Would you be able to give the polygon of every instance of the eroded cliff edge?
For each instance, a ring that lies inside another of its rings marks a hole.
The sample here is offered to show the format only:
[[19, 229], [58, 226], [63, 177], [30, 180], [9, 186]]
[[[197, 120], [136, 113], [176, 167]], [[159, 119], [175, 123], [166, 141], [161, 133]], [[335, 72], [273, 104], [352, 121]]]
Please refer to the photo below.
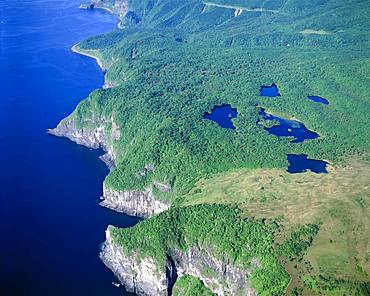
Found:
[[[115, 169], [117, 160], [117, 151], [120, 149], [115, 149], [115, 144], [120, 138], [120, 130], [113, 117], [106, 118], [93, 114], [87, 118], [82, 119], [83, 123], [76, 117], [76, 111], [69, 116], [61, 121], [56, 128], [47, 130], [51, 134], [60, 137], [65, 137], [80, 145], [95, 149], [101, 149], [106, 152], [100, 159], [107, 165], [110, 170]], [[164, 211], [169, 208], [169, 204], [156, 198], [153, 191], [166, 192], [172, 190], [169, 186], [160, 182], [154, 182], [142, 190], [131, 189], [127, 190], [116, 190], [104, 184], [103, 187], [103, 193], [101, 205], [116, 211], [140, 217], [146, 218]], [[121, 20], [126, 14], [128, 10], [128, 1], [107, 1], [95, 0], [81, 5], [80, 8], [90, 9], [97, 8], [105, 9], [114, 14], [119, 16]], [[117, 61], [113, 58], [106, 60], [101, 54], [99, 50], [86, 50], [80, 48], [79, 44], [72, 46], [72, 52], [94, 58], [104, 73]], [[116, 82], [108, 80], [105, 74], [105, 82], [102, 89], [106, 89], [117, 86]]]
[[[119, 140], [120, 136], [119, 128], [112, 117], [108, 119], [104, 118], [100, 118], [90, 119], [88, 125], [83, 126], [77, 122], [73, 113], [70, 116], [64, 119], [58, 124], [56, 128], [48, 130], [48, 133], [60, 137], [64, 137], [80, 145], [94, 149], [103, 149], [106, 153], [99, 158], [106, 163], [109, 169], [113, 170], [116, 164], [117, 154], [114, 147], [114, 143]], [[103, 199], [100, 204], [101, 205], [116, 211], [139, 217], [147, 218], [164, 211], [168, 209], [169, 205], [162, 201], [156, 199], [153, 193], [153, 186], [161, 191], [161, 187], [156, 183], [143, 190], [115, 190], [103, 184]], [[163, 190], [169, 190], [166, 188]]]
[[108, 11], [111, 13], [116, 14], [120, 16], [122, 16], [127, 12], [128, 6], [128, 1], [126, 0], [116, 0], [112, 1], [96, 0], [91, 0], [80, 5], [81, 10], [82, 9], [103, 9]]
[[[91, 0], [80, 5], [80, 9], [86, 9], [90, 10], [95, 9], [102, 9], [107, 11], [112, 14], [117, 16], [119, 20], [118, 28], [123, 28], [127, 25], [135, 25], [141, 22], [141, 16], [129, 9], [129, 0]], [[151, 6], [147, 7], [148, 8]]]
[[168, 254], [166, 262], [163, 266], [159, 265], [154, 258], [148, 257], [141, 257], [138, 253], [134, 252], [126, 254], [121, 247], [115, 243], [111, 233], [114, 228], [110, 225], [106, 231], [106, 240], [101, 250], [100, 257], [106, 266], [111, 269], [128, 291], [134, 292], [140, 295], [155, 296], [164, 296], [171, 295], [172, 288], [177, 279], [185, 275], [191, 275], [200, 279], [204, 284], [208, 288], [214, 293], [218, 295], [239, 295], [254, 296], [258, 293], [252, 288], [248, 278], [252, 273], [248, 270], [244, 270], [234, 266], [229, 262], [219, 260], [212, 256], [205, 248], [197, 247], [191, 247], [186, 252], [174, 249]]

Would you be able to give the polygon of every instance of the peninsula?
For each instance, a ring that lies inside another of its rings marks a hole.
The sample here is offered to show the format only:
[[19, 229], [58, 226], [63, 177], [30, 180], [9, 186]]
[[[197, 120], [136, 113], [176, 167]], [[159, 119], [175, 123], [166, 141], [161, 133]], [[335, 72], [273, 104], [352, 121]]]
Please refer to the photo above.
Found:
[[[104, 149], [107, 153], [103, 158], [111, 169], [103, 184], [104, 198], [101, 204], [114, 210], [146, 218], [134, 227], [124, 229], [108, 226], [100, 257], [127, 289], [141, 295], [370, 295], [370, 116], [370, 42], [368, 33], [370, 6], [363, 0], [288, 1], [196, 0], [95, 0], [82, 6], [89, 9], [104, 8], [117, 15], [121, 22], [120, 28], [110, 33], [87, 39], [74, 46], [72, 50], [96, 59], [106, 76], [106, 87], [94, 91], [50, 133], [68, 138], [87, 147]], [[307, 98], [314, 96], [322, 98], [328, 105]]]

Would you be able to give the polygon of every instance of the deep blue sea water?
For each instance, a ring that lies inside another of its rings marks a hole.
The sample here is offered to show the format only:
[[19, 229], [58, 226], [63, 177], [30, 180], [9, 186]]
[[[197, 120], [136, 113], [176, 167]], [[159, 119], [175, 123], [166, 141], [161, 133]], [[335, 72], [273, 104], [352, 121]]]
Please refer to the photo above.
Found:
[[220, 127], [225, 128], [231, 129], [235, 129], [235, 127], [233, 124], [231, 119], [237, 117], [237, 110], [230, 105], [226, 104], [223, 105], [214, 107], [211, 113], [205, 113], [202, 118], [206, 119], [211, 120], [219, 124]]
[[41, 296], [70, 295], [123, 295], [123, 291], [113, 286], [114, 276], [98, 259], [99, 245], [104, 239], [104, 232], [108, 224], [119, 226], [130, 226], [136, 223], [137, 219], [99, 207], [97, 203], [102, 191], [102, 182], [108, 170], [98, 158], [99, 153], [77, 145], [65, 139], [53, 137], [45, 133], [48, 128], [55, 127], [58, 121], [70, 113], [81, 99], [103, 84], [103, 75], [94, 60], [72, 53], [69, 47], [87, 37], [112, 30], [116, 27], [116, 19], [111, 15], [98, 11], [85, 11], [77, 9], [81, 1], [73, 0], [25, 0], [21, 1], [0, 1], [0, 198], [0, 296], [33, 295]]

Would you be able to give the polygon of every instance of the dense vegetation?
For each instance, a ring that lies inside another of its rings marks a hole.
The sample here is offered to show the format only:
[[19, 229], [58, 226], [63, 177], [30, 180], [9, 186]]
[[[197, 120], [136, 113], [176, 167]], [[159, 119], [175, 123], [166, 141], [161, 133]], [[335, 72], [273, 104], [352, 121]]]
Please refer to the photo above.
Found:
[[[157, 197], [166, 199], [175, 206], [184, 206], [184, 194], [189, 193], [197, 181], [237, 169], [287, 169], [287, 153], [305, 153], [311, 158], [324, 159], [336, 167], [345, 164], [349, 156], [368, 154], [370, 150], [370, 34], [370, 6], [368, 0], [315, 0], [311, 1], [289, 0], [268, 1], [216, 0], [203, 2], [199, 0], [130, 0], [129, 5], [130, 10], [123, 19], [125, 28], [108, 34], [88, 39], [80, 44], [81, 50], [92, 50], [102, 58], [108, 69], [106, 76], [115, 88], [97, 90], [79, 105], [73, 116], [82, 127], [92, 127], [99, 121], [110, 122], [111, 117], [120, 129], [120, 139], [112, 142], [117, 156], [117, 166], [105, 180], [106, 185], [115, 189], [142, 189], [157, 181], [172, 185], [171, 193], [154, 192]], [[354, 233], [361, 233], [361, 249], [366, 254], [362, 258], [370, 258], [367, 241], [363, 237], [368, 223], [366, 211], [368, 201], [361, 188], [356, 198], [346, 195], [346, 201], [340, 206], [330, 204], [320, 218], [329, 217], [322, 229], [312, 223], [287, 230], [285, 241], [276, 244], [274, 235], [279, 225], [241, 216], [240, 210], [219, 205], [176, 208], [142, 223], [131, 229], [115, 230], [116, 239], [126, 251], [139, 250], [142, 256], [151, 255], [162, 265], [172, 248], [184, 250], [192, 246], [212, 246], [216, 256], [223, 257], [238, 265], [250, 267], [251, 259], [257, 257], [263, 265], [253, 273], [252, 282], [257, 290], [268, 295], [282, 295], [289, 280], [281, 262], [300, 266], [309, 257], [314, 239], [324, 231], [331, 237], [330, 227], [352, 238], [358, 238]], [[348, 265], [345, 257], [334, 257], [329, 261], [324, 257], [317, 273], [311, 276], [306, 269], [298, 278], [304, 283], [291, 291], [293, 295], [301, 294], [301, 289], [309, 289], [309, 293], [366, 295], [368, 275], [355, 260]], [[296, 118], [309, 129], [318, 133], [320, 138], [295, 144], [284, 138], [275, 137], [256, 124], [261, 119], [257, 112], [261, 106], [273, 114], [287, 118]], [[284, 206], [277, 205], [275, 194], [264, 195], [266, 184], [260, 184], [262, 189], [241, 197], [244, 188], [231, 194], [232, 200], [222, 200], [245, 208], [257, 199], [264, 214], [279, 210], [284, 215], [298, 214], [285, 209], [296, 209], [302, 201], [294, 189], [302, 184], [292, 182], [287, 188], [289, 192], [279, 195]], [[238, 116], [232, 120], [236, 130], [222, 129], [214, 122], [203, 119], [203, 114], [225, 103], [237, 108]], [[357, 266], [358, 271], [349, 271], [340, 279], [325, 262], [333, 262], [337, 259], [345, 265]], [[276, 83], [282, 96], [276, 98], [259, 97], [260, 86]], [[344, 210], [352, 211], [356, 199], [362, 200], [361, 224], [353, 222], [359, 209], [345, 215], [337, 214]], [[200, 197], [205, 201], [219, 202], [212, 196], [204, 196], [199, 187], [200, 194], [190, 197], [191, 203], [197, 204]], [[331, 103], [327, 106], [307, 100], [307, 95], [320, 95]], [[138, 174], [148, 164], [154, 164], [155, 170], [144, 174]], [[333, 251], [333, 245], [348, 249], [337, 242], [330, 242], [326, 248]], [[254, 244], [253, 252], [242, 247], [247, 244]], [[223, 182], [220, 191], [225, 194], [227, 187]], [[280, 181], [281, 174], [269, 183]], [[239, 16], [235, 8], [244, 9]], [[106, 123], [107, 135], [112, 127]], [[261, 7], [259, 12], [247, 12]], [[337, 222], [348, 217], [353, 220]], [[347, 225], [360, 225], [358, 229]], [[327, 205], [331, 202], [325, 194]], [[320, 252], [327, 251], [314, 246]]]
[[319, 229], [318, 225], [312, 224], [314, 225], [300, 225], [297, 230], [293, 231], [288, 239], [278, 246], [277, 251], [279, 255], [287, 257], [290, 260], [301, 259], [304, 251], [305, 251], [312, 245], [313, 239], [316, 235], [318, 233]]
[[[112, 234], [116, 243], [120, 245], [127, 254], [134, 250], [144, 257], [149, 256], [155, 258], [159, 266], [164, 266], [167, 257], [174, 250], [184, 251], [191, 247], [199, 248], [201, 250], [213, 249], [213, 256], [239, 266], [253, 270], [251, 280], [252, 285], [263, 295], [281, 295], [289, 282], [289, 276], [279, 262], [274, 247], [274, 232], [280, 227], [274, 222], [268, 223], [262, 220], [258, 220], [243, 217], [239, 209], [221, 205], [200, 205], [194, 207], [174, 208], [151, 219], [142, 222], [133, 228], [125, 229], [114, 228]], [[260, 267], [252, 266], [255, 261], [260, 263]]]
[[[153, 218], [142, 222], [133, 228], [125, 229], [113, 228], [112, 233], [115, 243], [121, 246], [126, 254], [135, 251], [141, 258], [149, 256], [155, 259], [158, 265], [164, 267], [167, 259], [176, 250], [185, 251], [191, 248], [207, 251], [212, 250], [212, 255], [226, 262], [252, 271], [250, 278], [248, 279], [260, 295], [283, 295], [288, 285], [289, 277], [280, 261], [288, 260], [295, 262], [302, 261], [303, 256], [311, 245], [319, 229], [318, 224], [301, 225], [278, 244], [276, 237], [285, 230], [279, 222], [248, 218], [237, 208], [221, 205], [200, 205], [190, 207], [174, 208]], [[368, 283], [363, 284], [348, 280], [329, 278], [307, 274], [302, 277], [305, 289], [331, 295], [345, 294], [350, 295], [367, 295]], [[198, 280], [191, 277], [182, 280], [174, 289], [189, 293], [180, 295], [202, 295], [200, 291], [207, 293], [202, 283]], [[292, 289], [292, 295], [300, 295], [301, 288]]]
[[197, 278], [187, 275], [178, 279], [175, 284], [172, 295], [175, 296], [216, 296], [209, 289], [205, 287], [203, 283]]
[[[369, 138], [369, 118], [364, 110], [370, 110], [369, 95], [370, 63], [367, 38], [359, 28], [352, 34], [359, 15], [365, 17], [359, 22], [366, 22], [369, 9], [363, 10], [363, 1], [354, 1], [352, 8], [356, 13], [341, 9], [332, 10], [337, 22], [352, 19], [352, 23], [336, 24], [336, 30], [351, 28], [351, 34], [343, 33], [321, 36], [300, 34], [297, 23], [286, 25], [286, 14], [245, 13], [238, 17], [225, 8], [209, 7], [204, 11], [204, 5], [199, 1], [165, 1], [151, 2], [153, 7], [143, 14], [139, 8], [149, 3], [132, 1], [132, 9], [139, 5], [138, 12], [143, 20], [140, 24], [83, 42], [80, 48], [99, 49], [107, 64], [117, 60], [108, 70], [107, 79], [121, 86], [106, 90], [98, 90], [78, 107], [77, 116], [83, 125], [93, 116], [113, 117], [121, 130], [121, 139], [114, 143], [118, 156], [118, 167], [107, 177], [106, 184], [117, 189], [142, 188], [156, 180], [170, 184], [174, 187], [173, 196], [186, 192], [192, 187], [195, 180], [211, 174], [236, 168], [287, 167], [286, 153], [306, 153], [311, 158], [326, 159], [333, 163], [341, 162], [346, 156], [370, 150], [370, 142], [363, 140]], [[262, 106], [271, 112], [297, 118], [310, 129], [322, 135], [319, 139], [306, 141], [300, 144], [289, 143], [289, 139], [278, 138], [270, 135], [256, 124], [259, 118], [257, 105]], [[203, 114], [221, 103], [229, 103], [238, 110], [238, 117], [233, 120], [236, 130], [232, 131], [221, 129], [216, 124], [202, 119]], [[258, 97], [260, 85], [276, 82], [282, 96], [274, 99]], [[297, 14], [311, 21], [313, 17], [317, 22], [315, 28], [334, 29], [326, 26], [327, 17], [323, 15], [308, 16], [297, 8], [292, 12], [294, 20]], [[309, 94], [321, 95], [331, 101], [328, 107], [306, 100]], [[138, 179], [137, 174], [148, 163], [155, 163], [155, 171]], [[325, 7], [329, 10], [335, 4], [329, 0]], [[283, 10], [293, 9], [291, 1]], [[316, 5], [306, 9], [317, 11]], [[308, 23], [304, 28], [312, 28]]]

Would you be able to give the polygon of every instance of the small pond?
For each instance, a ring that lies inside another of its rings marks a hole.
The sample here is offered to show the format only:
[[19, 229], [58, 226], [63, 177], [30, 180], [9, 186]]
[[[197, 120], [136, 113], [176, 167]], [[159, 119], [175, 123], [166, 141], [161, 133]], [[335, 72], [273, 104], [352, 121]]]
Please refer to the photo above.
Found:
[[266, 85], [261, 86], [260, 91], [260, 96], [275, 97], [276, 97], [280, 96], [277, 85], [273, 83], [269, 86], [264, 86]]
[[233, 124], [231, 119], [237, 117], [237, 109], [236, 109], [232, 107], [228, 104], [224, 104], [224, 105], [214, 107], [211, 113], [206, 112], [203, 116], [204, 119], [211, 120], [219, 124], [220, 127], [225, 128], [231, 129], [235, 129], [235, 127]]
[[300, 173], [305, 172], [309, 170], [315, 173], [329, 173], [326, 169], [328, 163], [324, 161], [321, 160], [309, 159], [307, 155], [303, 154], [298, 155], [294, 154], [288, 154], [287, 156], [289, 164], [287, 171], [290, 173]]
[[267, 124], [271, 122], [271, 126], [264, 125], [260, 122], [257, 123], [265, 127], [263, 128], [269, 132], [269, 133], [279, 137], [285, 137], [289, 136], [295, 138], [290, 142], [295, 143], [299, 143], [304, 141], [308, 139], [314, 139], [319, 137], [318, 134], [307, 129], [304, 124], [299, 122], [295, 120], [290, 120], [279, 117], [265, 112], [265, 109], [261, 108], [260, 107], [259, 114]]
[[318, 96], [308, 96], [308, 99], [312, 101], [326, 105], [330, 104], [328, 103], [330, 102], [326, 99]]

